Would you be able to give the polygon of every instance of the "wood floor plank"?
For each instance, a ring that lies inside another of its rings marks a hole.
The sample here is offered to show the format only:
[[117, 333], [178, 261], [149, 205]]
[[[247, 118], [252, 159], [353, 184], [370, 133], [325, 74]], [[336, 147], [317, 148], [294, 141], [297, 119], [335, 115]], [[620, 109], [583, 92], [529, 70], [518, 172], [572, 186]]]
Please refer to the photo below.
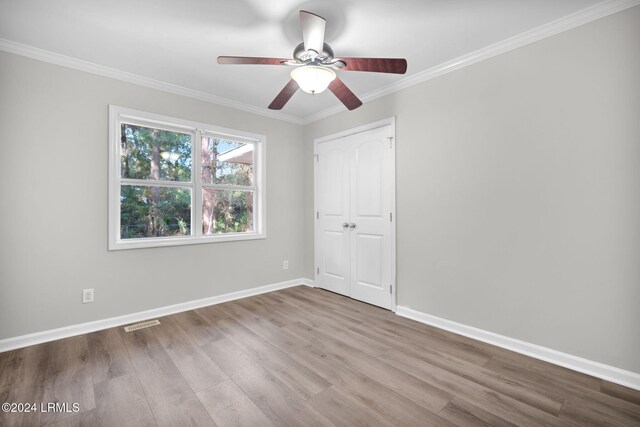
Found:
[[[399, 320], [395, 314], [389, 310], [384, 309], [353, 299], [318, 288], [314, 288], [299, 286], [301, 287], [291, 288], [292, 292], [295, 292], [300, 300], [313, 304], [317, 304], [320, 302], [329, 309], [338, 313], [343, 316], [350, 317], [356, 321], [367, 324], [372, 321], [394, 321]], [[407, 322], [403, 322], [402, 325], [406, 326]]]
[[390, 339], [394, 342], [402, 343], [408, 349], [419, 347], [421, 349], [437, 349], [461, 359], [466, 360], [479, 366], [483, 365], [491, 358], [490, 354], [466, 343], [449, 341], [439, 336], [433, 336], [426, 332], [420, 332], [408, 327], [402, 328], [398, 328], [392, 324], [383, 323], [385, 324], [375, 324], [367, 328], [361, 326], [350, 328], [359, 333], [372, 338], [378, 337]]
[[387, 354], [389, 362], [408, 373], [428, 383], [433, 384], [452, 395], [472, 402], [482, 409], [488, 412], [513, 423], [520, 425], [529, 423], [541, 425], [565, 425], [569, 424], [555, 416], [514, 399], [506, 395], [501, 394], [430, 364], [420, 359], [410, 356], [398, 351], [394, 351]]
[[[423, 361], [487, 388], [508, 396], [554, 415], [558, 415], [564, 399], [553, 394], [537, 389], [533, 389], [527, 385], [506, 376], [501, 375], [491, 370], [480, 367], [451, 355], [440, 349], [432, 350], [425, 347], [420, 347], [420, 352], [410, 348], [402, 348], [402, 353]], [[388, 351], [398, 354], [396, 348]]]
[[277, 327], [269, 322], [264, 320], [255, 314], [247, 310], [235, 302], [220, 304], [219, 308], [229, 316], [256, 333], [268, 342], [275, 344], [280, 348], [287, 352], [293, 352], [301, 346], [300, 342], [292, 338], [287, 334], [282, 332], [281, 328]]
[[605, 394], [628, 402], [640, 406], [640, 390], [635, 390], [624, 386], [609, 382], [609, 381], [602, 380], [601, 389], [600, 391]]
[[221, 331], [225, 326], [231, 325], [236, 322], [233, 320], [220, 308], [221, 304], [214, 305], [205, 307], [193, 310], [196, 314], [207, 322], [212, 326]]
[[[352, 301], [346, 305], [354, 304], [359, 308], [356, 312], [352, 311], [346, 312], [346, 308], [342, 307], [336, 311], [336, 304], [325, 302], [326, 307], [331, 310], [332, 317], [339, 319], [344, 324], [349, 324], [348, 328], [372, 339], [380, 341], [384, 339], [395, 344], [404, 343], [407, 348], [413, 348], [420, 345], [430, 348], [436, 347], [448, 353], [469, 361], [481, 366], [487, 362], [495, 351], [492, 346], [440, 330], [389, 314], [387, 310], [382, 310], [360, 302]], [[298, 296], [294, 300], [311, 312], [316, 311], [313, 300]], [[364, 316], [369, 315], [377, 311], [382, 312], [366, 321], [367, 326], [363, 325]], [[320, 290], [316, 290], [320, 298], [327, 299], [326, 294], [334, 295]], [[287, 291], [294, 292], [298, 288], [294, 288]], [[302, 288], [301, 291], [309, 292]], [[354, 314], [358, 312], [362, 315]]]
[[[79, 413], [89, 411], [96, 407], [95, 403], [93, 383], [89, 358], [88, 340], [86, 335], [82, 335], [51, 342], [48, 351], [44, 390], [42, 403], [65, 403], [69, 409], [76, 403], [79, 408]], [[68, 418], [75, 413], [66, 411], [52, 412], [42, 412], [41, 420], [42, 424], [50, 424]]]
[[402, 426], [425, 425], [448, 425], [449, 423], [430, 411], [390, 389], [357, 370], [353, 370], [342, 364], [337, 364], [322, 351], [310, 345], [291, 355], [316, 371], [330, 382], [334, 384], [334, 388], [347, 394], [370, 410], [377, 413], [394, 424]]
[[365, 324], [375, 324], [379, 326], [387, 326], [393, 329], [398, 327], [397, 332], [412, 330], [422, 336], [428, 336], [430, 340], [435, 340], [461, 349], [465, 349], [482, 354], [488, 357], [496, 355], [503, 355], [507, 357], [516, 353], [495, 346], [475, 340], [441, 329], [409, 319], [397, 316], [392, 312], [347, 297], [341, 296], [319, 288], [302, 287], [290, 288], [309, 296], [312, 303], [314, 298], [322, 298], [339, 307], [341, 312], [355, 318]]
[[193, 392], [189, 385], [156, 337], [151, 329], [143, 329], [128, 333], [121, 332], [124, 341], [141, 384], [158, 425], [187, 425], [191, 424], [207, 426], [214, 426], [213, 421]]
[[279, 295], [279, 294], [272, 292], [268, 293], [265, 293], [260, 295], [261, 301], [263, 301], [268, 305], [272, 306], [276, 306], [283, 303], [286, 300]]
[[299, 311], [299, 319], [296, 323], [304, 324], [312, 328], [315, 328], [331, 335], [335, 338], [347, 343], [351, 343], [362, 348], [366, 348], [369, 354], [376, 355], [380, 355], [391, 348], [388, 344], [377, 339], [373, 339], [369, 337], [356, 332], [330, 316], [322, 316], [314, 312], [314, 310], [302, 310], [298, 308], [294, 308], [286, 307], [287, 314], [293, 310], [294, 312]]
[[135, 374], [128, 374], [103, 381], [95, 385], [95, 397], [97, 406], [94, 411], [92, 421], [98, 424], [106, 426], [112, 426], [133, 427], [140, 426], [149, 427], [156, 426], [156, 423], [138, 378]]
[[331, 386], [327, 381], [317, 374], [292, 358], [286, 353], [271, 345], [242, 324], [225, 325], [222, 330], [225, 336], [246, 354], [265, 368], [269, 369], [272, 374], [301, 396], [305, 400]]
[[563, 405], [562, 409], [560, 413], [560, 418], [571, 422], [577, 425], [621, 426], [640, 426], [640, 418], [633, 419], [617, 411], [612, 411], [608, 408], [601, 405], [593, 405], [583, 401], [576, 401], [566, 400]]
[[214, 422], [200, 401], [196, 398], [190, 398], [181, 400], [169, 405], [165, 405], [154, 409], [154, 417], [159, 427], [191, 426], [206, 427], [215, 426]]
[[100, 420], [96, 416], [96, 408], [91, 410], [80, 414], [77, 414], [71, 417], [55, 423], [48, 426], [52, 427], [110, 427], [110, 424], [105, 424]]
[[227, 303], [220, 306], [220, 309], [229, 317], [235, 320], [235, 322], [243, 325], [262, 324], [267, 327], [277, 330], [282, 326], [291, 323], [291, 318], [286, 319], [284, 315], [277, 316], [277, 311], [270, 307], [267, 309], [264, 305], [258, 304], [257, 296], [244, 300], [240, 300]]
[[156, 337], [151, 329], [143, 329], [127, 333], [121, 332], [124, 341], [142, 386], [152, 407], [157, 407], [180, 400], [183, 394], [189, 395], [190, 388], [169, 356]]
[[362, 324], [362, 321], [334, 310], [334, 305], [330, 304], [325, 301], [315, 301], [309, 298], [305, 295], [299, 293], [297, 288], [292, 288], [281, 291], [287, 297], [282, 304], [288, 309], [295, 306], [298, 310], [302, 310], [308, 312], [315, 312], [328, 318], [332, 318], [339, 321], [344, 326], [357, 326]]
[[151, 329], [154, 334], [193, 391], [196, 392], [220, 383], [229, 379], [226, 375], [203, 351], [180, 326], [178, 322], [171, 315], [160, 319], [161, 324]]
[[105, 330], [94, 332], [87, 335], [89, 351], [89, 363], [94, 384], [121, 376], [134, 373], [125, 345], [119, 332], [118, 328], [111, 328]]
[[292, 319], [289, 313], [282, 313], [278, 310], [274, 310], [274, 305], [269, 305], [263, 302], [264, 296], [260, 294], [259, 296], [235, 301], [235, 303], [247, 310], [258, 315], [263, 319], [279, 327], [283, 326], [292, 322]]
[[316, 329], [312, 329], [300, 324], [294, 324], [282, 329], [297, 330], [298, 336], [304, 339], [313, 346], [317, 346], [321, 340], [321, 350], [338, 365], [344, 365], [363, 374], [384, 385], [388, 388], [433, 412], [439, 412], [453, 396], [442, 390], [384, 362], [368, 355], [366, 352], [336, 340], [331, 337], [320, 332]]
[[458, 361], [461, 363], [468, 363], [478, 367], [482, 366], [489, 361], [487, 354], [480, 354], [474, 351], [469, 352], [452, 346], [443, 345], [441, 342], [436, 340], [432, 341], [427, 337], [423, 337], [420, 339], [410, 339], [400, 336], [394, 335], [392, 332], [374, 328], [351, 327], [350, 330], [391, 347], [395, 348], [410, 354], [421, 354], [436, 351], [442, 354], [446, 354], [449, 359]]
[[393, 424], [378, 414], [351, 397], [349, 394], [340, 390], [335, 387], [331, 387], [309, 399], [309, 404], [321, 413], [325, 414], [334, 425], [347, 427], [356, 426], [393, 426]]
[[195, 310], [197, 314], [223, 332], [232, 330], [239, 325], [244, 326], [251, 330], [271, 345], [287, 353], [292, 351], [302, 345], [294, 339], [277, 327], [268, 328], [267, 325], [259, 324], [260, 320], [258, 317], [252, 314], [246, 314], [246, 310], [239, 306], [225, 306], [220, 304], [215, 306], [207, 307]]
[[514, 364], [522, 368], [526, 368], [527, 371], [534, 373], [542, 378], [546, 378], [553, 382], [568, 383], [583, 389], [589, 389], [595, 391], [600, 391], [601, 384], [602, 380], [556, 365], [540, 360], [523, 356], [517, 353], [511, 352], [491, 357], [493, 362], [501, 362], [509, 364]]
[[[10, 368], [0, 371], [0, 376], [4, 377], [0, 382], [5, 385], [0, 390], [1, 403], [24, 403], [29, 402], [39, 404], [43, 402], [45, 387], [47, 380], [47, 371], [48, 359], [52, 343], [45, 343], [12, 351], [10, 365], [4, 365]], [[25, 413], [0, 411], [0, 426], [6, 426], [41, 425], [41, 411]]]
[[564, 399], [539, 390], [530, 388], [525, 384], [510, 379], [482, 368], [471, 369], [467, 367], [450, 364], [437, 363], [430, 357], [430, 363], [467, 380], [471, 381], [486, 388], [510, 397], [521, 402], [556, 416], [559, 414]]
[[179, 323], [181, 328], [185, 331], [198, 346], [204, 345], [222, 338], [223, 336], [219, 330], [199, 316], [192, 310], [174, 314], [171, 316]]
[[325, 417], [306, 404], [306, 402], [268, 371], [253, 360], [227, 339], [224, 339], [208, 344], [203, 347], [207, 353], [227, 374], [267, 417], [276, 425], [307, 426], [327, 426], [332, 424]]
[[512, 427], [517, 425], [492, 414], [482, 409], [463, 399], [456, 397], [443, 408], [437, 415], [459, 426]]
[[[377, 308], [374, 312], [369, 310], [374, 306], [359, 302], [353, 305], [342, 303], [343, 297], [333, 293], [321, 290], [311, 289], [304, 287], [297, 287], [285, 290], [282, 292], [288, 292], [289, 301], [302, 305], [322, 308], [322, 311], [339, 316], [346, 322], [358, 324], [361, 324], [364, 319], [368, 320], [377, 319], [385, 316], [378, 311], [388, 311]], [[369, 318], [367, 312], [372, 315]]]
[[1, 353], [0, 354], [0, 374], [0, 390], [18, 383], [18, 375], [23, 363], [23, 355], [24, 349], [17, 349]]
[[636, 405], [629, 405], [628, 402], [616, 399], [609, 399], [608, 396], [600, 394], [587, 398], [578, 396], [570, 395], [566, 398], [561, 412], [560, 417], [564, 419], [576, 420], [575, 415], [582, 409], [603, 419], [611, 419], [620, 420], [623, 424], [640, 425], [640, 406]]
[[[496, 358], [490, 360], [484, 367], [495, 371], [506, 377], [516, 380], [530, 387], [572, 401], [574, 406], [589, 408], [591, 413], [610, 413], [640, 425], [640, 406], [630, 402], [593, 390], [591, 386], [585, 387], [584, 385], [591, 377], [584, 381], [575, 383], [565, 377], [555, 377], [546, 371], [541, 371], [539, 365], [534, 369], [529, 369], [530, 363], [529, 358], [522, 356], [524, 360], [520, 362], [516, 359], [510, 362], [501, 361]], [[569, 412], [565, 410], [563, 418], [570, 418], [573, 411]]]
[[229, 380], [196, 393], [199, 399], [218, 427], [245, 427], [262, 426], [266, 427], [275, 426], [269, 419], [232, 381]]

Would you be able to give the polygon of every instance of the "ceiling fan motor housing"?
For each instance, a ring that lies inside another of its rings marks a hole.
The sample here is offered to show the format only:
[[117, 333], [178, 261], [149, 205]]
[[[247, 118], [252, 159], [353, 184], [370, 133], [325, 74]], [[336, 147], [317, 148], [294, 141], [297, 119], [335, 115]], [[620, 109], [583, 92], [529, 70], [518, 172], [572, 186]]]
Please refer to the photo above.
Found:
[[301, 62], [306, 63], [314, 62], [323, 64], [324, 63], [328, 63], [332, 61], [334, 57], [334, 53], [331, 47], [327, 43], [323, 43], [323, 51], [317, 53], [312, 50], [307, 51], [304, 47], [304, 43], [300, 43], [294, 50], [293, 57], [297, 60]]

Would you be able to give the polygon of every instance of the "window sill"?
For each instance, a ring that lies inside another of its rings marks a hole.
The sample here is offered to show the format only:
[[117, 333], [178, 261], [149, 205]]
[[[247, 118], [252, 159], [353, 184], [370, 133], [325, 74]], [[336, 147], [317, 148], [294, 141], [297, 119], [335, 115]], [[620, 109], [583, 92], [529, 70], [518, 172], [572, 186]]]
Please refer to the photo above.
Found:
[[213, 236], [201, 236], [195, 237], [191, 236], [179, 237], [153, 238], [147, 238], [120, 240], [113, 242], [109, 241], [109, 251], [125, 250], [134, 249], [177, 246], [203, 244], [223, 242], [227, 242], [251, 240], [258, 240], [266, 238], [266, 233], [242, 233], [232, 234], [228, 234]]

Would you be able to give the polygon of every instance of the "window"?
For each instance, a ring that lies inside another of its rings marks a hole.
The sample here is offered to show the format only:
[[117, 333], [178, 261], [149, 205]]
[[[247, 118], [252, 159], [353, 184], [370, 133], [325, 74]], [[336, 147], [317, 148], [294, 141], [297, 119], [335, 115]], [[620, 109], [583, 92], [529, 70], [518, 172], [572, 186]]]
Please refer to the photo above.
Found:
[[262, 136], [118, 107], [110, 106], [109, 157], [109, 250], [266, 238], [265, 221], [265, 169], [264, 165], [266, 138]]

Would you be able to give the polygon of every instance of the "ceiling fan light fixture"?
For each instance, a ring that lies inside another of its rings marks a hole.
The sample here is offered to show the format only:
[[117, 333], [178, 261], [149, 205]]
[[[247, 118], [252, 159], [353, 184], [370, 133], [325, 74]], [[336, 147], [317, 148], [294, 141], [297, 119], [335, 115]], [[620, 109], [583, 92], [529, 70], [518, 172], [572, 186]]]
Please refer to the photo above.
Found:
[[321, 66], [310, 65], [306, 65], [294, 69], [291, 73], [291, 78], [296, 81], [299, 87], [305, 92], [314, 94], [323, 92], [336, 77], [335, 72], [329, 68]]

